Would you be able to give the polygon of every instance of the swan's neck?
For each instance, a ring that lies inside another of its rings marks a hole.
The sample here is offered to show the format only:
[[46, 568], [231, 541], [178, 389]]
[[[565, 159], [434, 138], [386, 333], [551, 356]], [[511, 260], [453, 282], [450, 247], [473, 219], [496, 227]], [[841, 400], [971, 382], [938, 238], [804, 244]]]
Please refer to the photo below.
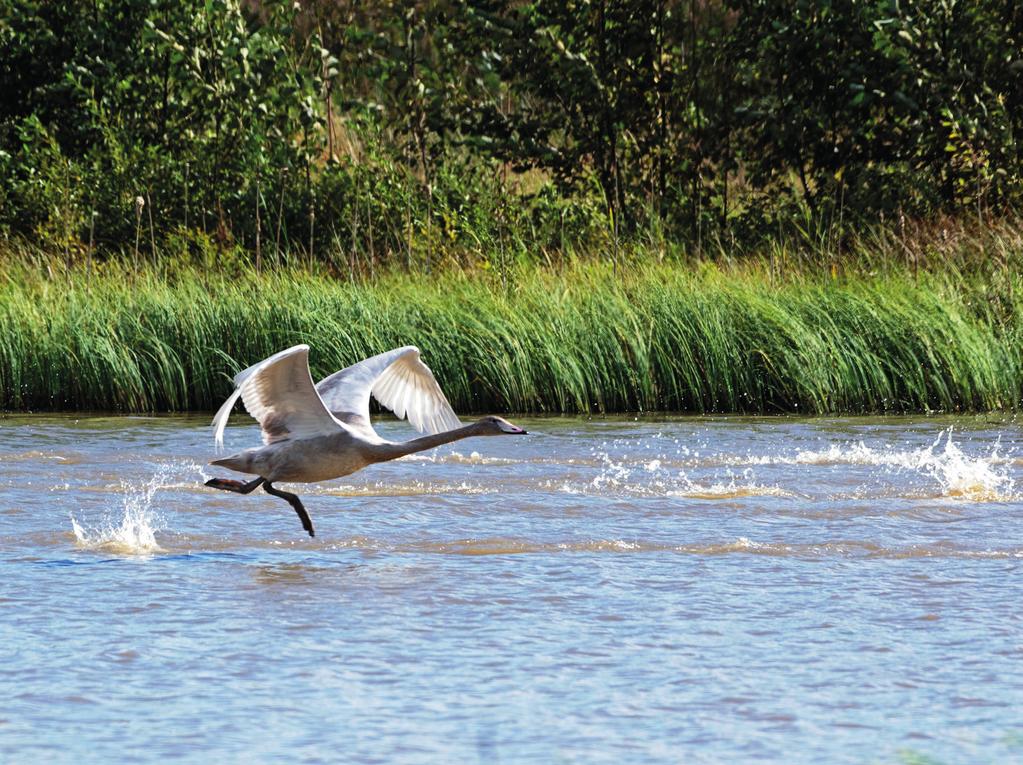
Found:
[[373, 456], [376, 461], [388, 461], [411, 454], [431, 449], [472, 436], [480, 435], [478, 423], [474, 423], [460, 428], [435, 434], [424, 436], [400, 443], [386, 442], [373, 447]]

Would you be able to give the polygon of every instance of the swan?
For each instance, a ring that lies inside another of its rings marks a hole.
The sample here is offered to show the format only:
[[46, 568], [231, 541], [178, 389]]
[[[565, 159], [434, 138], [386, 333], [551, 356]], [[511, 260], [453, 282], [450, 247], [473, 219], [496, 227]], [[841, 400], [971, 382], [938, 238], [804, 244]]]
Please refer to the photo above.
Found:
[[[520, 435], [527, 432], [500, 417], [488, 416], [463, 427], [429, 368], [422, 362], [418, 347], [406, 346], [378, 354], [332, 374], [314, 386], [308, 363], [309, 345], [300, 344], [280, 352], [240, 372], [234, 379], [236, 389], [216, 413], [212, 423], [217, 451], [222, 450], [224, 430], [235, 403], [240, 396], [247, 412], [260, 423], [264, 445], [214, 460], [209, 464], [258, 477], [248, 482], [216, 477], [205, 482], [205, 486], [246, 495], [261, 486], [270, 494], [286, 500], [294, 508], [309, 536], [315, 536], [311, 519], [297, 495], [276, 489], [274, 482], [318, 482], [346, 476], [367, 466], [433, 448], [471, 436]], [[371, 395], [400, 419], [404, 417], [424, 436], [404, 442], [391, 442], [380, 437], [370, 423], [369, 403]]]

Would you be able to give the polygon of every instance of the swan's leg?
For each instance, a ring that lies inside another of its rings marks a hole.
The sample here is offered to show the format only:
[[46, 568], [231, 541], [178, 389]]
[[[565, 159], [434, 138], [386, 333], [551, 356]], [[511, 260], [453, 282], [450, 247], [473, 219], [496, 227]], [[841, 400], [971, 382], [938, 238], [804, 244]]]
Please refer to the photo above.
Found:
[[294, 508], [300, 519], [303, 527], [308, 533], [310, 537], [315, 537], [313, 526], [310, 517], [301, 502], [297, 495], [279, 490], [274, 488], [270, 482], [266, 481], [264, 485], [265, 491], [270, 494], [284, 499]]
[[243, 483], [237, 480], [222, 478], [216, 478], [208, 480], [204, 485], [214, 488], [241, 494], [249, 494], [261, 485], [266, 479], [259, 477], [247, 483]]

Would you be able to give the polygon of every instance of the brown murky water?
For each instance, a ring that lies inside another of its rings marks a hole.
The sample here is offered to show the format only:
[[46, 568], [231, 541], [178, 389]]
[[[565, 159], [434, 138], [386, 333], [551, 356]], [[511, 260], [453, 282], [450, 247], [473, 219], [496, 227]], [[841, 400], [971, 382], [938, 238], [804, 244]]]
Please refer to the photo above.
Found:
[[[8, 417], [0, 429], [0, 761], [189, 761], [585, 763], [851, 762], [1023, 762], [1023, 585], [1023, 428], [1012, 418], [784, 419], [719, 418], [522, 420], [530, 437], [469, 441], [301, 491], [319, 534], [310, 540], [285, 502], [263, 494], [237, 496], [203, 488], [212, 442], [205, 418]], [[230, 447], [256, 443], [255, 427], [237, 427], [227, 435]], [[401, 423], [380, 428], [398, 439], [409, 433]]]

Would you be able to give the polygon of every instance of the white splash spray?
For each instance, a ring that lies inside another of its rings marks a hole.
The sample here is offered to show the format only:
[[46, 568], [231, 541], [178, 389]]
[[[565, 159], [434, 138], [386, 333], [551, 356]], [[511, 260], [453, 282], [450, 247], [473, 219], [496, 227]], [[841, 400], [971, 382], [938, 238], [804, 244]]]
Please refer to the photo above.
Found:
[[[975, 502], [1013, 502], [1023, 497], [1011, 475], [1012, 466], [1019, 462], [1014, 457], [1001, 454], [997, 444], [987, 453], [974, 456], [964, 452], [950, 428], [941, 431], [931, 446], [909, 449], [890, 446], [872, 446], [861, 441], [829, 444], [818, 450], [801, 450], [787, 454], [707, 455], [680, 449], [677, 454], [634, 455], [624, 454], [612, 456], [606, 443], [594, 451], [592, 461], [577, 460], [572, 463], [600, 468], [590, 482], [564, 481], [547, 485], [564, 493], [593, 493], [644, 496], [670, 496], [713, 499], [752, 496], [794, 497], [800, 494], [775, 485], [758, 483], [753, 468], [761, 466], [817, 466], [850, 465], [880, 468], [878, 472], [894, 473], [913, 480], [909, 496], [919, 498], [943, 497]], [[689, 470], [724, 467], [724, 476], [692, 478]], [[737, 473], [730, 468], [745, 468]]]
[[937, 496], [952, 497], [975, 501], [1010, 501], [1016, 499], [1015, 483], [1002, 465], [1012, 462], [999, 454], [997, 444], [987, 456], [971, 456], [964, 452], [953, 438], [953, 427], [942, 431], [929, 447], [911, 450], [870, 447], [862, 442], [841, 445], [833, 444], [820, 451], [798, 451], [794, 457], [767, 457], [750, 459], [757, 464], [838, 465], [845, 464], [883, 467], [900, 473], [907, 471], [916, 472], [937, 482], [939, 489]]
[[725, 475], [698, 481], [690, 477], [686, 470], [665, 465], [664, 458], [658, 457], [638, 462], [627, 457], [617, 460], [605, 451], [593, 453], [599, 460], [599, 472], [587, 483], [577, 483], [572, 481], [548, 482], [544, 486], [569, 494], [595, 494], [644, 497], [667, 496], [700, 499], [726, 499], [756, 496], [789, 497], [793, 494], [777, 486], [763, 485], [757, 482], [753, 470], [748, 468], [739, 473], [727, 468]]
[[[930, 447], [919, 454], [919, 468], [935, 479], [943, 489], [943, 495], [978, 501], [1007, 501], [1015, 498], [1014, 482], [1010, 476], [994, 467], [1000, 460], [997, 445], [988, 457], [971, 457], [963, 452], [953, 440], [951, 427], [940, 435]], [[943, 437], [945, 442], [943, 450], [937, 451]]]
[[97, 526], [82, 525], [72, 514], [71, 523], [77, 546], [87, 550], [97, 550], [128, 555], [147, 554], [163, 550], [156, 541], [156, 533], [164, 528], [162, 519], [154, 513], [153, 500], [158, 490], [175, 486], [171, 476], [177, 472], [172, 465], [163, 465], [148, 482], [141, 487], [123, 482], [123, 511], [119, 521], [108, 516]]

